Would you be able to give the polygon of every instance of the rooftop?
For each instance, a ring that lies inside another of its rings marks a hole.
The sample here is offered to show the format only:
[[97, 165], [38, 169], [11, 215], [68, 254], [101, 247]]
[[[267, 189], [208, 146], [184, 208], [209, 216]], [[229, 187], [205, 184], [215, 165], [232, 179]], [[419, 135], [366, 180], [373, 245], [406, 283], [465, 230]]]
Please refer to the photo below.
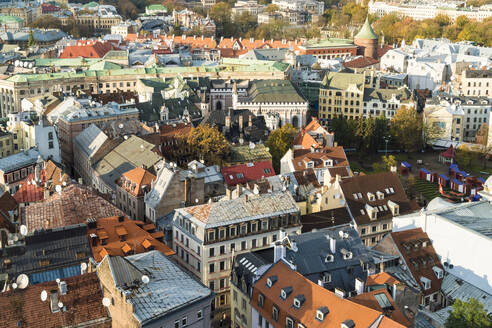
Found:
[[11, 155], [0, 159], [0, 170], [4, 173], [8, 173], [28, 166], [33, 165], [37, 161], [39, 156], [39, 152], [35, 149], [29, 149], [29, 150], [17, 153], [18, 154]]
[[176, 211], [187, 217], [192, 217], [203, 224], [207, 228], [211, 228], [240, 222], [253, 219], [258, 219], [292, 213], [298, 213], [299, 209], [289, 192], [274, 192], [272, 193], [262, 194], [249, 196], [245, 196], [229, 200], [224, 200], [217, 202], [178, 209]]
[[265, 177], [273, 176], [275, 173], [271, 161], [263, 161], [259, 162], [256, 162], [226, 167], [222, 168], [221, 172], [227, 185], [230, 187], [234, 186], [238, 184], [242, 184]]
[[248, 92], [248, 100], [242, 102], [261, 103], [306, 103], [306, 101], [300, 94], [294, 86], [292, 82], [288, 80], [254, 80]]
[[[125, 294], [126, 301], [132, 305], [134, 310], [133, 315], [138, 322], [143, 325], [155, 319], [194, 303], [212, 297], [212, 292], [185, 272], [177, 265], [155, 250], [150, 252], [124, 257], [113, 257], [107, 256], [98, 266], [98, 271], [103, 263], [108, 262], [113, 280], [115, 285], [118, 290]], [[149, 278], [149, 283], [145, 284], [141, 283], [141, 278], [145, 273]], [[129, 288], [124, 285], [133, 286], [136, 280], [139, 288]]]
[[23, 213], [23, 221], [27, 226], [29, 231], [62, 227], [77, 224], [84, 223], [89, 218], [98, 218], [124, 214], [122, 211], [103, 198], [98, 195], [87, 187], [79, 184], [71, 184], [62, 190], [61, 194], [55, 193], [43, 202], [32, 204], [24, 208]]
[[293, 154], [293, 160], [292, 158], [294, 169], [297, 171], [301, 171], [307, 168], [317, 168], [340, 167], [348, 167], [349, 165], [343, 146], [337, 146], [335, 147], [329, 147], [301, 149], [294, 149]]
[[[26, 289], [22, 289], [11, 290], [0, 294], [0, 306], [2, 309], [2, 316], [0, 316], [0, 326], [7, 328], [14, 327], [33, 327], [54, 328], [61, 327], [69, 323], [73, 326], [96, 327], [107, 328], [111, 327], [111, 319], [106, 308], [102, 304], [102, 300], [103, 296], [100, 288], [98, 276], [94, 272], [63, 279], [67, 287], [67, 293], [62, 296], [55, 281], [46, 282], [41, 284], [28, 286]], [[63, 303], [64, 311], [57, 311], [53, 313], [50, 308], [51, 297]], [[43, 302], [40, 297], [42, 291], [47, 291], [49, 299]]]
[[357, 89], [362, 90], [364, 86], [365, 80], [364, 74], [358, 73], [329, 72], [324, 78], [322, 84], [322, 88], [335, 89], [344, 91], [348, 89], [352, 85], [356, 87]]
[[152, 183], [156, 178], [156, 176], [141, 167], [136, 168], [122, 174], [121, 178], [117, 180], [117, 184], [123, 189], [127, 191], [133, 195], [139, 197], [144, 196], [145, 192], [149, 191]]
[[272, 157], [270, 153], [268, 148], [262, 144], [248, 144], [250, 145], [234, 146], [230, 148], [231, 151], [229, 161], [231, 165], [235, 164], [253, 162], [257, 162], [267, 160], [271, 161]]
[[156, 250], [167, 256], [176, 254], [171, 249], [162, 242], [163, 234], [161, 231], [156, 231], [154, 224], [144, 224], [144, 222], [136, 220], [131, 220], [124, 216], [102, 218], [95, 220], [90, 218], [87, 222], [88, 227], [87, 233], [91, 242], [92, 253], [95, 260], [99, 263], [106, 255], [115, 256], [126, 256], [132, 254], [137, 254], [152, 250]]
[[359, 32], [355, 35], [354, 39], [369, 39], [376, 40], [378, 39], [378, 35], [373, 30], [368, 18], [370, 16], [367, 16], [364, 24]]
[[349, 224], [352, 221], [348, 209], [345, 207], [338, 208], [307, 214], [301, 216], [302, 230], [303, 233], [312, 231], [314, 229], [320, 229], [329, 228], [337, 226]]

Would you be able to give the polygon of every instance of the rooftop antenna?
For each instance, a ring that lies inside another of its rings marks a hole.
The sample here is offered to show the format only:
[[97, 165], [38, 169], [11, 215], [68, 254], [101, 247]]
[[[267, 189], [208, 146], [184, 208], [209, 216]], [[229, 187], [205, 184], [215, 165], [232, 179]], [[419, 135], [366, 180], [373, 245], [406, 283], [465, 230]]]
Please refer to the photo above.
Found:
[[41, 293], [41, 299], [43, 302], [47, 300], [47, 291], [45, 290], [44, 289]]
[[21, 225], [20, 228], [20, 233], [22, 236], [26, 236], [28, 232], [27, 227], [26, 225]]
[[83, 262], [81, 264], [81, 274], [82, 274], [86, 273], [87, 269], [87, 263]]
[[25, 274], [21, 274], [17, 277], [16, 282], [17, 284], [20, 289], [24, 289], [28, 286], [29, 282], [29, 277]]

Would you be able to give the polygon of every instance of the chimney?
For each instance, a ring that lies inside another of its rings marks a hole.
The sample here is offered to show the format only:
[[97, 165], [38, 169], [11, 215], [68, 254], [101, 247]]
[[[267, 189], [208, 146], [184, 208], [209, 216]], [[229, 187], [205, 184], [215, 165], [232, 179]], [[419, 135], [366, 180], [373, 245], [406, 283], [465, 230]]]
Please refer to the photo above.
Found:
[[235, 195], [234, 195], [235, 197], [233, 198], [237, 198], [241, 196], [242, 190], [242, 186], [241, 184], [237, 184], [235, 191]]
[[249, 115], [248, 118], [248, 126], [251, 127], [252, 127], [252, 115]]
[[274, 244], [274, 263], [276, 263], [280, 260], [285, 258], [286, 252], [286, 248], [280, 240]]
[[333, 236], [329, 236], [330, 246], [330, 250], [332, 254], [336, 254], [336, 240]]
[[359, 295], [363, 293], [364, 293], [364, 281], [361, 279], [357, 277], [355, 280], [355, 290], [358, 296]]
[[394, 285], [393, 283], [392, 292], [392, 297], [394, 302], [396, 303], [396, 297], [397, 287], [396, 282]]
[[241, 133], [244, 127], [244, 118], [241, 114], [239, 117], [239, 129]]
[[231, 189], [227, 188], [226, 189], [226, 198], [227, 200], [231, 200], [232, 198], [232, 193]]

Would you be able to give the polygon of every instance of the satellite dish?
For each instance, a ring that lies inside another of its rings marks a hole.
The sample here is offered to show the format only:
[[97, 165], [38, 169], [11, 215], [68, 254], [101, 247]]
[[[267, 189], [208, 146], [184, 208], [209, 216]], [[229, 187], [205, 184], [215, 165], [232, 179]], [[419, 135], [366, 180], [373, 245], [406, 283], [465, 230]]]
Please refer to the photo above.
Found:
[[13, 239], [15, 243], [16, 242], [20, 239], [19, 238], [16, 234]]
[[58, 306], [60, 309], [63, 308], [64, 305], [63, 302], [59, 301], [61, 302], [58, 302]]
[[109, 298], [105, 297], [104, 297], [102, 301], [103, 306], [108, 307], [109, 307], [111, 302]]
[[66, 181], [63, 181], [62, 184], [64, 186], [66, 186], [67, 182], [66, 184]]
[[148, 284], [150, 280], [148, 276], [147, 275], [143, 275], [141, 279], [143, 280], [141, 281], [145, 284]]
[[21, 225], [20, 227], [20, 231], [21, 235], [26, 236], [28, 232], [27, 227], [26, 225]]
[[196, 203], [199, 203], [199, 199], [197, 197], [195, 200]]
[[20, 289], [24, 289], [28, 286], [29, 282], [29, 278], [28, 276], [24, 274], [21, 274], [17, 277], [16, 282], [17, 284]]
[[17, 289], [18, 285], [17, 287], [17, 283], [13, 283], [12, 286], [13, 289]]
[[82, 262], [81, 265], [81, 274], [85, 273], [87, 271], [87, 267], [88, 267], [86, 263], [84, 262]]
[[47, 300], [47, 294], [46, 290], [43, 290], [41, 293], [41, 299], [43, 302]]
[[18, 67], [20, 63], [19, 59], [18, 61], [17, 59], [14, 63], [14, 66]]
[[121, 129], [123, 129], [124, 125], [121, 123], [117, 126]]
[[61, 278], [56, 278], [56, 280], [55, 280], [57, 284], [59, 284], [61, 280], [59, 279]]
[[60, 185], [56, 185], [55, 187], [55, 191], [59, 193], [61, 193], [62, 187]]

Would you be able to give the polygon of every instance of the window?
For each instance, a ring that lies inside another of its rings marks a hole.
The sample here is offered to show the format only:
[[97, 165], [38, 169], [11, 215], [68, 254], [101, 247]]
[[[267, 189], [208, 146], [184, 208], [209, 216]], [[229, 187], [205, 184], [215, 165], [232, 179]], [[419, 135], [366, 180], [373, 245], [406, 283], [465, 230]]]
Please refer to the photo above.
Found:
[[242, 309], [245, 310], [246, 310], [246, 305], [247, 303], [245, 298], [242, 298]]
[[219, 249], [220, 249], [220, 253], [221, 255], [225, 254], [225, 245], [221, 245]]
[[258, 294], [258, 303], [259, 307], [263, 308], [265, 299], [263, 294], [259, 293], [261, 294]]
[[279, 311], [277, 307], [275, 306], [273, 306], [272, 309], [272, 318], [274, 321], [278, 321]]
[[48, 139], [51, 140], [53, 139], [53, 132], [49, 132], [48, 135]]
[[211, 280], [209, 283], [209, 289], [213, 291], [214, 289], [215, 291], [215, 281]]
[[213, 241], [215, 238], [215, 231], [213, 230], [209, 230], [208, 233], [208, 239], [209, 241]]
[[200, 319], [201, 319], [203, 315], [202, 310], [199, 310], [197, 313], [197, 318]]
[[241, 244], [241, 250], [246, 250], [247, 246], [246, 241], [242, 241]]
[[219, 239], [224, 239], [226, 236], [226, 230], [224, 228], [220, 228], [222, 229], [219, 229]]
[[215, 271], [215, 265], [214, 263], [210, 263], [209, 266], [209, 271], [210, 273], [214, 273]]
[[257, 241], [258, 240], [254, 239], [252, 241], [252, 248], [256, 248], [257, 246]]
[[231, 243], [230, 246], [230, 250], [231, 252], [235, 250], [235, 243]]
[[209, 249], [209, 257], [214, 257], [215, 255], [214, 249], [215, 250], [213, 247]]
[[257, 222], [252, 222], [251, 225], [251, 232], [256, 232], [257, 230]]
[[225, 279], [220, 279], [219, 283], [220, 289], [224, 289], [225, 287]]
[[371, 230], [373, 233], [377, 231], [377, 226], [373, 226], [372, 225]]
[[266, 246], [268, 242], [267, 239], [266, 235], [264, 238], [263, 236], [263, 246]]
[[177, 319], [174, 323], [174, 327], [177, 328], [181, 327], [180, 326], [180, 321], [178, 320]]
[[236, 228], [235, 226], [231, 226], [230, 229], [230, 237], [234, 237], [236, 234]]
[[220, 271], [224, 271], [225, 269], [225, 261], [222, 261], [219, 263]]
[[366, 228], [362, 228], [361, 231], [361, 235], [365, 235], [366, 233]]
[[286, 328], [293, 328], [294, 324], [293, 320], [289, 317], [287, 317], [286, 320]]
[[241, 234], [243, 235], [247, 234], [247, 226], [248, 225], [244, 224], [242, 225], [241, 226]]
[[186, 316], [181, 319], [181, 323], [183, 327], [187, 325], [187, 317]]
[[237, 295], [238, 295], [236, 290], [234, 290], [233, 293], [233, 299], [236, 303], [237, 301]]

